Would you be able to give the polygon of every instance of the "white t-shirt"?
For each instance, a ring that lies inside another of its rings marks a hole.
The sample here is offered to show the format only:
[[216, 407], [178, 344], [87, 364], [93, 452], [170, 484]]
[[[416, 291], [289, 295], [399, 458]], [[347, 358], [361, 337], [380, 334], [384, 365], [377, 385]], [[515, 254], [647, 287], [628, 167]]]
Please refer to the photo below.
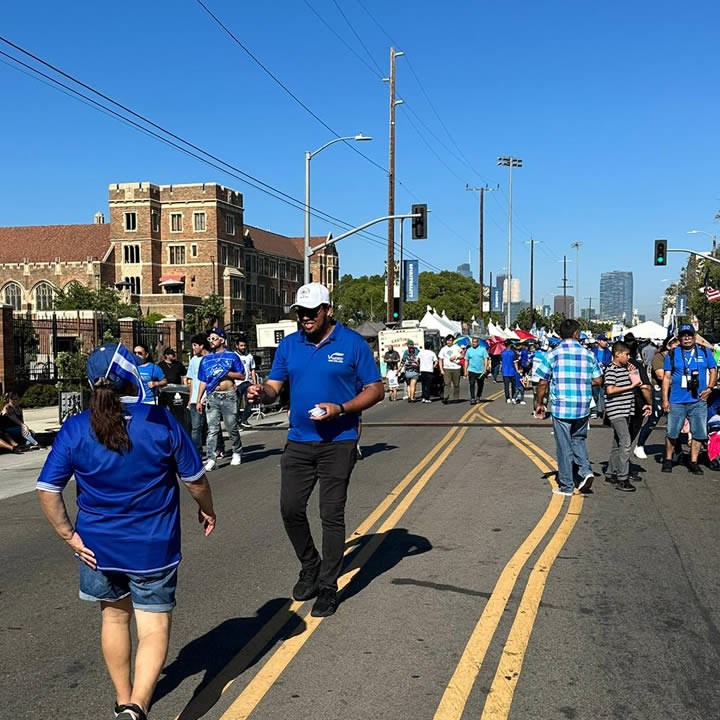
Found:
[[460, 365], [457, 361], [460, 357], [459, 348], [454, 345], [449, 347], [446, 345], [439, 351], [439, 359], [443, 361], [443, 369], [461, 369]]
[[437, 360], [437, 355], [432, 350], [426, 349], [422, 349], [419, 353], [419, 358], [420, 372], [433, 372], [434, 364]]
[[388, 370], [386, 375], [389, 388], [393, 389], [397, 389], [399, 385], [398, 378], [398, 370]]
[[252, 378], [251, 371], [256, 368], [255, 362], [252, 354], [248, 353], [244, 355], [237, 352], [234, 353], [240, 358], [244, 368], [245, 380], [242, 381], [238, 380], [234, 381], [236, 386], [241, 384], [244, 382], [251, 382]]

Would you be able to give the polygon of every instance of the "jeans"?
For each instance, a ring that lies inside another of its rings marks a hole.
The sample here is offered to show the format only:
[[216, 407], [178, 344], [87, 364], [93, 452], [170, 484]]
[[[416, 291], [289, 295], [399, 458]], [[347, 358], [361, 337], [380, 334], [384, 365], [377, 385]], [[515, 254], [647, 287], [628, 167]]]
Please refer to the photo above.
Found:
[[556, 452], [558, 463], [558, 469], [557, 482], [560, 489], [564, 491], [574, 490], [573, 461], [578, 467], [580, 476], [585, 477], [592, 472], [587, 453], [586, 442], [589, 420], [589, 416], [575, 419], [562, 419], [552, 416], [552, 421], [556, 444]]
[[613, 440], [607, 470], [608, 475], [616, 474], [618, 481], [626, 480], [629, 475], [629, 466], [630, 450], [632, 442], [629, 425], [629, 417], [622, 417], [611, 420], [611, 424], [613, 432]]
[[592, 395], [596, 405], [596, 407], [593, 412], [597, 413], [600, 417], [603, 414], [605, 405], [605, 395], [603, 387], [600, 385], [592, 385]]
[[445, 401], [449, 400], [450, 392], [450, 386], [453, 385], [453, 401], [459, 401], [460, 369], [444, 369], [444, 375], [445, 381], [443, 398]]
[[191, 403], [189, 406], [190, 417], [191, 421], [191, 439], [194, 446], [200, 456], [202, 457], [204, 428], [205, 422], [205, 414], [198, 412], [195, 403]]
[[516, 382], [515, 387], [514, 398], [515, 402], [519, 402], [524, 401], [525, 393], [525, 389], [521, 382]]
[[501, 365], [499, 355], [493, 355], [491, 358], [491, 372], [493, 379], [493, 381], [497, 383]]
[[245, 381], [236, 387], [238, 406], [237, 405], [239, 411], [241, 402], [244, 398], [245, 403], [240, 420], [240, 422], [247, 422], [252, 412], [252, 406], [247, 399], [247, 390], [251, 385], [251, 381]]
[[653, 411], [650, 416], [646, 419], [644, 424], [641, 429], [638, 437], [637, 446], [639, 447], [643, 447], [647, 441], [651, 432], [657, 424], [662, 413], [662, 391], [658, 389], [653, 388]]
[[[357, 458], [356, 440], [345, 440], [336, 442], [300, 442], [288, 441], [281, 459], [281, 483], [280, 506], [285, 529], [303, 569], [314, 568], [320, 561], [319, 586], [337, 590], [337, 580], [340, 574], [345, 547], [345, 507], [350, 477]], [[319, 505], [322, 528], [322, 559], [319, 554], [312, 537], [307, 517], [307, 502], [318, 480], [320, 486]]]
[[217, 448], [218, 438], [220, 434], [220, 422], [221, 418], [230, 437], [233, 453], [238, 454], [242, 453], [242, 445], [239, 432], [237, 428], [237, 397], [234, 389], [227, 391], [214, 391], [208, 396], [206, 404], [206, 411], [208, 427], [207, 446], [207, 454], [208, 458], [214, 459]]
[[[484, 388], [484, 383], [485, 377], [484, 373], [476, 373], [468, 370], [469, 392], [471, 400], [478, 400], [481, 398]], [[476, 390], [476, 385], [477, 387], [477, 393]]]
[[434, 374], [433, 372], [426, 371], [420, 373], [420, 377], [422, 388], [422, 400], [430, 400], [431, 389], [433, 380]]
[[15, 425], [8, 427], [4, 430], [11, 438], [17, 442], [21, 442], [24, 440], [28, 446], [36, 446], [39, 444], [32, 433], [33, 432], [26, 432], [20, 425]]
[[512, 400], [514, 395], [515, 379], [514, 377], [507, 377], [503, 376], [504, 389], [506, 402], [508, 400]]

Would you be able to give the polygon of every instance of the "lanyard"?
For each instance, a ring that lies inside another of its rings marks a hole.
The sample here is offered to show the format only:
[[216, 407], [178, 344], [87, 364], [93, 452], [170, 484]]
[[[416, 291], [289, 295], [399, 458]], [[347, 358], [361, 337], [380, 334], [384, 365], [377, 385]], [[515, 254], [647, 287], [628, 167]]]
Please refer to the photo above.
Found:
[[[685, 351], [681, 348], [680, 350], [683, 362], [684, 369], [683, 371], [686, 376], [688, 375], [688, 371], [690, 367], [685, 358]], [[694, 358], [695, 360], [696, 369], [698, 369], [697, 354], [697, 347], [695, 347], [691, 350], [690, 361], [691, 364]]]

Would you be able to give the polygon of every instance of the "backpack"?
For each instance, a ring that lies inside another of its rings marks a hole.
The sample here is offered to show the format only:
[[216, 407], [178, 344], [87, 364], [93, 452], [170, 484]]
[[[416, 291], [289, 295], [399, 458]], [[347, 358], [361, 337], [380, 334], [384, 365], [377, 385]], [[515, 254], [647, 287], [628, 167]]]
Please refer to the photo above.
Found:
[[[682, 351], [681, 347], [676, 347], [672, 352], [670, 357], [671, 367], [671, 374], [674, 374], [675, 368], [675, 354], [678, 349], [681, 353]], [[709, 363], [708, 358], [708, 352], [706, 347], [701, 345], [695, 345], [701, 349], [702, 349], [704, 357], [705, 357], [706, 365]]]

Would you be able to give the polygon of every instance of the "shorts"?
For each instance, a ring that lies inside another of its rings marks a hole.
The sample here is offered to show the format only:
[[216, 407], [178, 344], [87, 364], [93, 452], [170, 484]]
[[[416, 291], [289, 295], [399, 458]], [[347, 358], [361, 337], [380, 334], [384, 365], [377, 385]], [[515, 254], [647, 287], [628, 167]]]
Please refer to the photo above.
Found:
[[147, 612], [167, 612], [172, 610], [176, 605], [175, 595], [177, 580], [177, 565], [154, 575], [143, 575], [93, 570], [81, 561], [79, 572], [79, 599], [97, 602], [115, 602], [130, 595], [134, 609]]
[[406, 381], [412, 380], [414, 379], [418, 379], [420, 375], [418, 371], [411, 370], [407, 370], [406, 369], [405, 374]]
[[677, 439], [681, 432], [686, 419], [689, 421], [690, 429], [693, 439], [701, 441], [707, 439], [707, 402], [700, 400], [690, 403], [670, 403], [670, 410], [668, 415], [667, 428], [667, 437], [672, 440]]
[[388, 370], [386, 375], [389, 389], [397, 389], [399, 385], [398, 380], [398, 374], [396, 370]]

